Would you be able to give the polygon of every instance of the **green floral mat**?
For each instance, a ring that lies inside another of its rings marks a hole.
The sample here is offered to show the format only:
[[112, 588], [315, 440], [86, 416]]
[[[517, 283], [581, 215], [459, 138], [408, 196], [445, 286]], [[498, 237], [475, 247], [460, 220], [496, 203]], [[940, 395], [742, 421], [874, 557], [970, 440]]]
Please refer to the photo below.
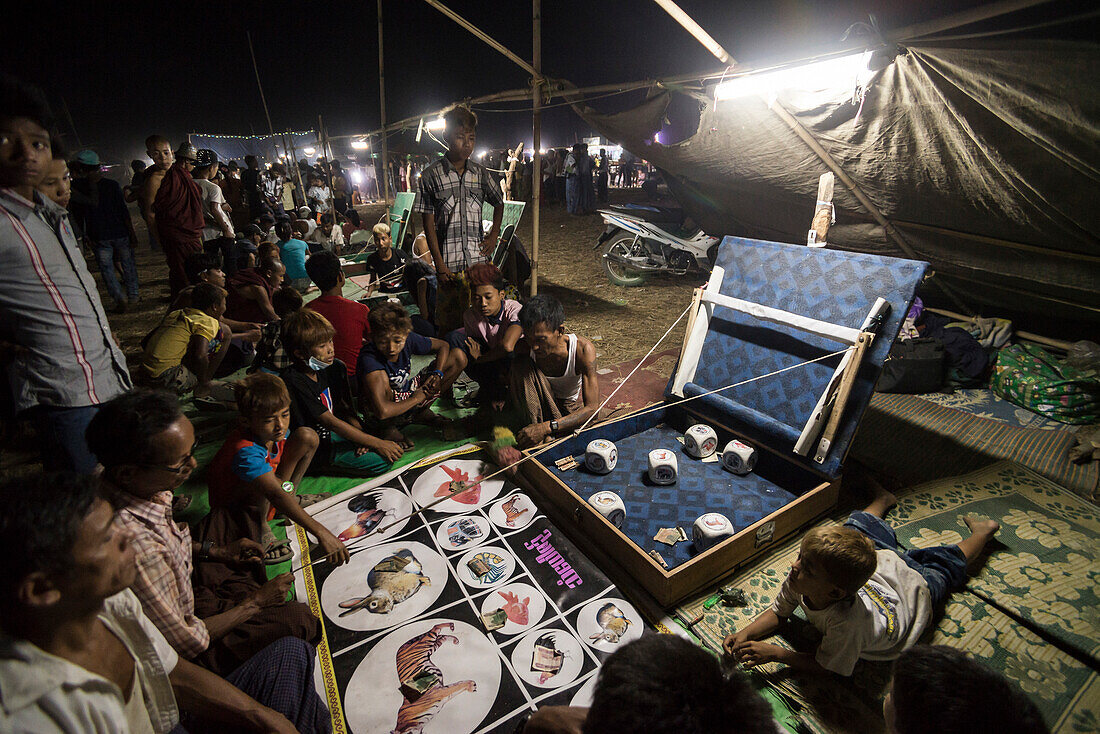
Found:
[[[1053, 732], [1100, 732], [1100, 613], [1095, 586], [1100, 579], [1100, 520], [1096, 506], [1017, 464], [1003, 461], [967, 475], [934, 481], [908, 490], [888, 517], [903, 546], [920, 547], [956, 542], [967, 532], [961, 518], [969, 513], [998, 519], [1003, 525], [977, 575], [971, 578], [966, 589], [952, 595], [927, 642], [961, 648], [1017, 683], [1037, 703]], [[881, 700], [890, 677], [890, 664], [861, 661], [852, 677], [798, 675], [782, 664], [769, 664], [753, 672], [800, 712], [806, 730], [834, 734], [882, 732]], [[683, 621], [704, 617], [692, 629], [706, 645], [718, 651], [724, 637], [742, 627], [771, 604], [797, 553], [799, 538], [794, 538], [723, 581], [746, 592], [748, 607], [703, 609], [705, 594], [674, 609]], [[797, 617], [784, 637], [772, 641], [794, 649], [812, 650], [820, 636], [811, 626]], [[842, 523], [850, 507], [822, 521], [823, 525]]]

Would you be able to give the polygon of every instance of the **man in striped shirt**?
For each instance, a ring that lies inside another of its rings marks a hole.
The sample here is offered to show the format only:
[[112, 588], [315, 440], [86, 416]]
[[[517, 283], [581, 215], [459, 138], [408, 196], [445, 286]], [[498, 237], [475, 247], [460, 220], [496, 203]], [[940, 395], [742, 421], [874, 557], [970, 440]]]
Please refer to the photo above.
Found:
[[113, 337], [95, 284], [74, 236], [67, 211], [35, 191], [51, 160], [49, 110], [40, 91], [9, 77], [0, 78], [0, 263], [0, 359], [5, 365], [16, 411], [33, 417], [39, 428], [44, 467], [91, 472], [96, 463], [84, 439], [84, 430], [100, 404], [132, 388], [124, 357]]

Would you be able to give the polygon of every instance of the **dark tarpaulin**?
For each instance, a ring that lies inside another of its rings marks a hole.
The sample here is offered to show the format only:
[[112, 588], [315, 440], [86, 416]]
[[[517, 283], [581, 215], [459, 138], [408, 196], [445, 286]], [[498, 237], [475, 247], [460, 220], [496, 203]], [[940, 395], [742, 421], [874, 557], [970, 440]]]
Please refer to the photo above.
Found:
[[[900, 233], [912, 251], [906, 254], [838, 179], [834, 197], [837, 219], [828, 236], [830, 247], [929, 260], [936, 273], [932, 281], [946, 283], [976, 314], [1012, 316], [1022, 328], [1080, 338], [1095, 334], [1100, 314], [1100, 108], [1097, 92], [1100, 75], [1100, 45], [1076, 41], [960, 38], [905, 44], [893, 61], [870, 78], [862, 108], [849, 92], [781, 92], [777, 100], [817, 140]], [[669, 147], [651, 141], [670, 99], [667, 91], [626, 112], [607, 116], [580, 104], [575, 109], [595, 129], [658, 167], [689, 214], [708, 232], [804, 243], [814, 210], [819, 176], [830, 169], [759, 96], [712, 102], [701, 111], [697, 134]], [[937, 306], [956, 307], [936, 289], [928, 289]]]

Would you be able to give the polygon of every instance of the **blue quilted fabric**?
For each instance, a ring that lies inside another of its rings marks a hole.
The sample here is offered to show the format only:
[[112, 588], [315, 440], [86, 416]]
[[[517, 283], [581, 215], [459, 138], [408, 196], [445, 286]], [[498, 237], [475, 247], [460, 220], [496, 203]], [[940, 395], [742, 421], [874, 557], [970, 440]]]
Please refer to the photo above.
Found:
[[[847, 327], [859, 328], [877, 297], [885, 298], [892, 305], [863, 363], [827, 462], [818, 469], [833, 477], [840, 473], [840, 464], [873, 391], [873, 387], [919, 283], [929, 266], [922, 262], [732, 237], [724, 238], [716, 262], [727, 272], [720, 290], [723, 294]], [[693, 383], [703, 390], [684, 390], [688, 395], [722, 387], [834, 352], [845, 345], [789, 327], [764, 321], [718, 306], [712, 317]], [[797, 437], [834, 371], [838, 357], [813, 364], [719, 393], [723, 397], [752, 410], [740, 412], [731, 422], [783, 451], [791, 451]], [[702, 399], [710, 410], [717, 416], [723, 413], [721, 401]], [[776, 421], [780, 426], [752, 420], [753, 411]]]
[[[562, 472], [554, 468], [550, 457], [543, 461], [544, 465], [585, 500], [597, 491], [608, 490], [617, 493], [624, 501], [627, 512], [622, 530], [643, 552], [655, 548], [673, 569], [697, 553], [691, 540], [671, 547], [654, 541], [653, 537], [660, 528], [682, 526], [690, 537], [693, 520], [707, 512], [719, 512], [727, 516], [739, 531], [780, 508], [815, 485], [817, 481], [812, 475], [763, 452], [754, 473], [742, 477], [723, 470], [718, 462], [703, 462], [686, 454], [677, 439], [683, 432], [662, 422], [638, 432], [619, 431], [620, 423], [598, 431], [599, 436], [616, 442], [619, 459], [614, 471], [605, 475], [592, 474], [583, 468], [583, 445], [579, 446], [578, 469]], [[655, 448], [666, 448], [677, 452], [679, 476], [675, 485], [653, 486], [646, 477], [648, 452]], [[579, 442], [586, 445], [594, 435]]]

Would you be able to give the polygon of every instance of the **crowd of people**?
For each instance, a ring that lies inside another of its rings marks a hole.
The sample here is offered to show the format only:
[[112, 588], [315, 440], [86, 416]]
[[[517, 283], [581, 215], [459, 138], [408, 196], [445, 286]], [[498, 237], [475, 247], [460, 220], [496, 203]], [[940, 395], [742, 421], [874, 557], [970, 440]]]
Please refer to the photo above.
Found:
[[[290, 574], [267, 578], [266, 567], [289, 560], [287, 542], [274, 540], [269, 521], [280, 516], [312, 533], [330, 564], [350, 560], [345, 544], [304, 510], [310, 499], [297, 491], [306, 474], [379, 475], [413, 446], [406, 427], [422, 423], [452, 439], [468, 433], [432, 409], [454, 399], [452, 386], [463, 372], [479, 385], [473, 426], [500, 427], [514, 411], [514, 439], [493, 446], [502, 465], [517, 460], [519, 450], [571, 432], [595, 416], [599, 394], [595, 346], [585, 336], [567, 332], [562, 304], [543, 294], [522, 302], [489, 257], [499, 235], [504, 201], [497, 176], [473, 159], [478, 118], [462, 106], [446, 114], [446, 154], [420, 171], [416, 208], [424, 227], [409, 253], [395, 247], [386, 224], [372, 227], [371, 290], [407, 288], [418, 313], [387, 297], [369, 306], [344, 296], [344, 223], [360, 228], [352, 197], [327, 188], [341, 177], [337, 163], [315, 173], [299, 209], [249, 160], [239, 177], [212, 152], [149, 137], [150, 167], [125, 191], [105, 184], [92, 151], [77, 154], [71, 195], [41, 91], [6, 76], [0, 79], [0, 311], [0, 347], [15, 409], [38, 426], [44, 471], [0, 484], [0, 731], [330, 731], [332, 720], [313, 683], [314, 648], [322, 628], [306, 604], [289, 600]], [[1009, 683], [953, 650], [914, 646], [937, 604], [962, 582], [966, 567], [998, 530], [996, 523], [971, 521], [972, 536], [952, 547], [902, 552], [885, 520], [893, 496], [878, 490], [866, 511], [854, 514], [845, 528], [810, 532], [772, 610], [726, 640], [727, 659], [748, 668], [773, 660], [822, 674], [850, 675], [857, 659], [897, 659], [894, 687], [884, 709], [888, 727], [899, 734], [962, 730], [1045, 731], [1033, 705]], [[525, 732], [774, 732], [771, 712], [741, 674], [727, 675], [712, 655], [675, 637], [652, 635], [625, 646], [605, 661], [590, 708], [543, 707], [521, 726]], [[125, 197], [137, 201], [172, 274], [172, 302], [144, 343], [141, 361], [131, 373], [113, 334], [77, 237], [89, 240], [104, 271], [122, 261], [123, 284], [103, 282], [120, 307], [138, 297], [124, 260], [135, 239]], [[231, 391], [239, 418], [205, 470], [211, 511], [192, 528], [175, 522], [179, 489], [198, 468], [196, 431], [178, 397], [213, 398], [215, 378], [248, 367]], [[825, 636], [815, 653], [796, 653], [760, 640], [777, 631], [798, 605]], [[487, 233], [480, 218], [486, 202], [495, 212]]]

